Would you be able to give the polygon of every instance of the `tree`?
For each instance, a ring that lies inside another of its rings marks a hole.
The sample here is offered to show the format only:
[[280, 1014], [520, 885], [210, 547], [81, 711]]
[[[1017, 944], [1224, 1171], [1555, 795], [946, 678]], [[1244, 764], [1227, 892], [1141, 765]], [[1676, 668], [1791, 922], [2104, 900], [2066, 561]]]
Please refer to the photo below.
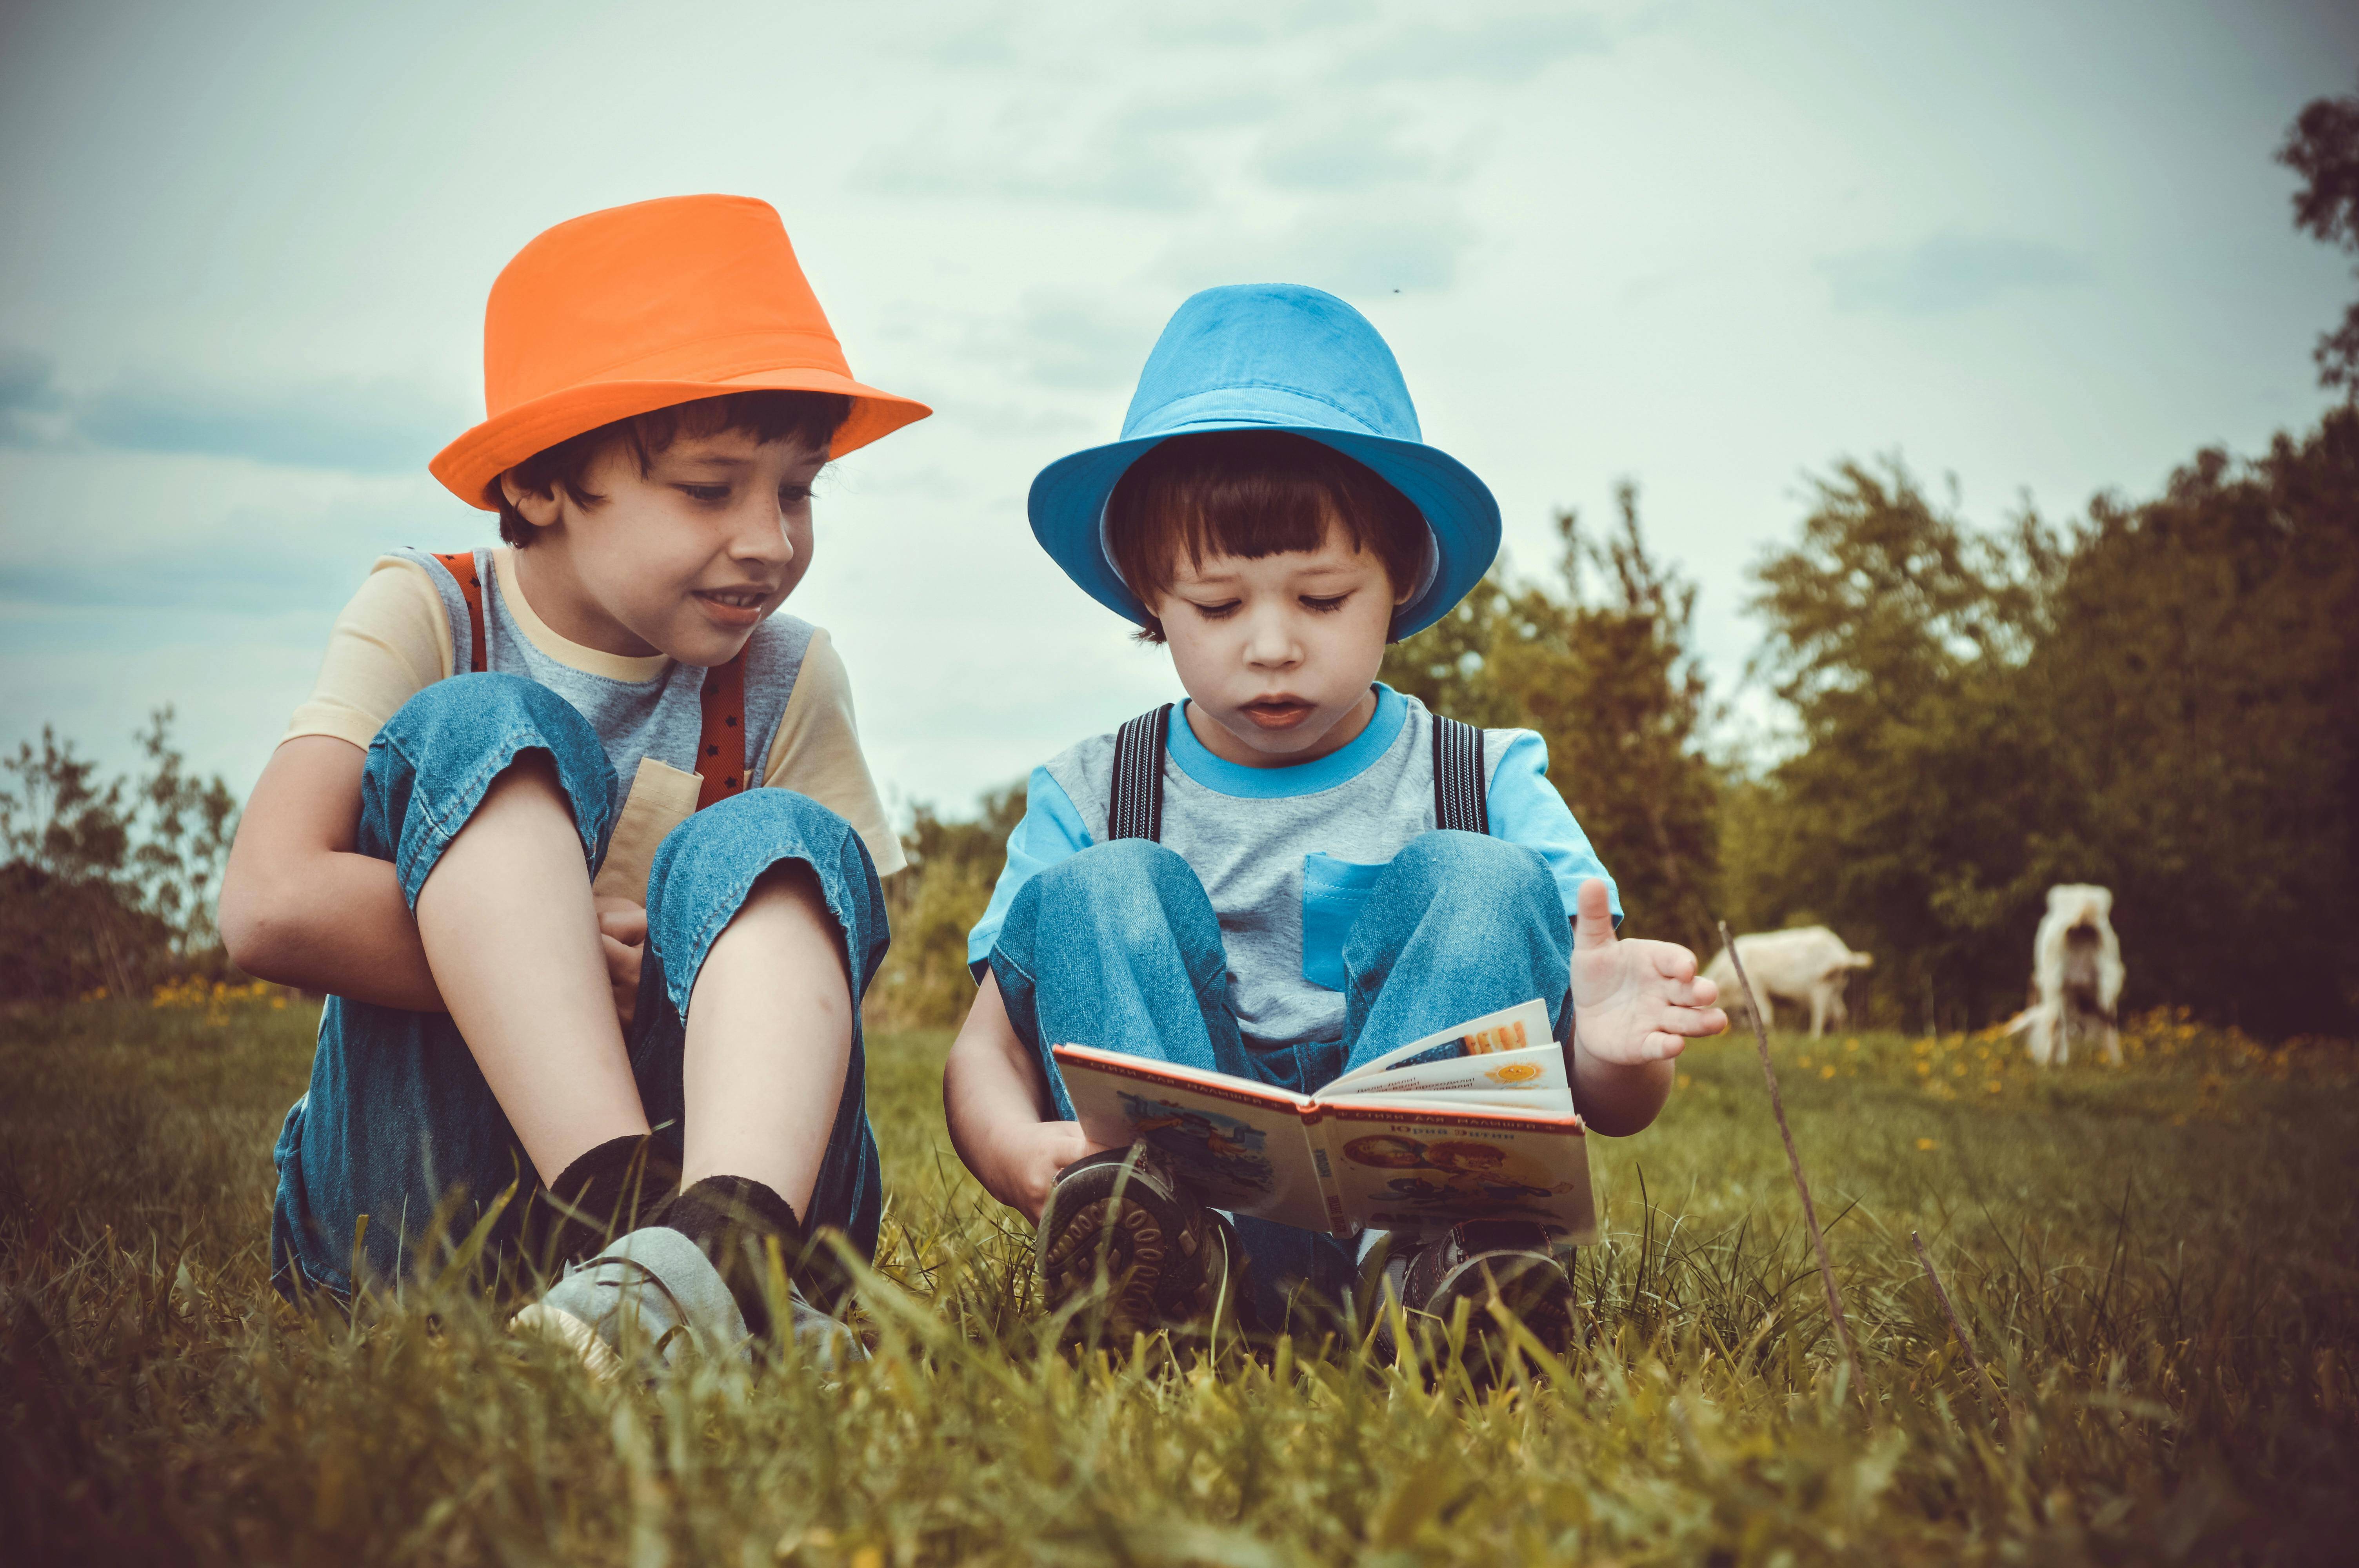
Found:
[[[2359, 96], [2314, 100], [2301, 110], [2276, 157], [2302, 178], [2305, 185], [2293, 197], [2296, 226], [2317, 240], [2359, 254]], [[2353, 302], [2337, 330], [2322, 335], [2314, 351], [2322, 386], [2343, 387], [2359, 398], [2359, 301]]]
[[1730, 904], [1751, 927], [1821, 919], [1876, 957], [1877, 1012], [1950, 1025], [2003, 1018], [2020, 1003], [2046, 887], [2061, 881], [2112, 886], [2135, 1005], [2172, 1002], [2273, 1034], [2347, 1031], [2359, 1011], [2359, 410], [2343, 407], [2301, 441], [2281, 437], [2256, 463], [2206, 450], [2146, 503], [2100, 499], [2085, 522], [2061, 536], [2027, 514], [2006, 535], [1980, 535], [1930, 501], [1903, 467], [1843, 464], [1821, 485], [1799, 546], [1770, 554], [1754, 569], [1769, 638], [1756, 665], [1801, 720], [1800, 749], [1730, 793], [1726, 823]]
[[235, 826], [235, 803], [221, 779], [190, 779], [170, 738], [171, 708], [158, 709], [136, 738], [148, 766], [144, 777], [100, 782], [96, 765], [45, 725], [38, 750], [27, 741], [0, 764], [0, 994], [27, 997], [71, 996], [101, 985], [119, 995], [134, 991], [158, 969], [216, 961], [218, 943], [212, 922], [214, 894]]
[[1718, 866], [1718, 782], [1701, 747], [1710, 710], [1704, 678], [1690, 647], [1695, 587], [1653, 558], [1643, 541], [1635, 485], [1617, 490], [1617, 527], [1602, 540], [1584, 536], [1574, 511], [1557, 514], [1560, 551], [1554, 580], [1516, 584], [1496, 570], [1448, 617], [1387, 652], [1382, 678], [1448, 716], [1482, 726], [1533, 728], [1548, 744], [1552, 778], [1622, 889], [1631, 930], [1701, 947], [1709, 942]]
[[1986, 1016], [2020, 989], [2016, 935], [2059, 870], [2058, 857], [2035, 855], [2026, 827], [2053, 820], [2052, 784], [2038, 717], [2015, 700], [2015, 678], [2041, 632], [2046, 591], [2062, 564], [2061, 543], [2028, 512], [2004, 538], [1980, 535], [1931, 499], [1897, 459], [1872, 467], [1846, 460], [1821, 481], [1797, 547], [1771, 552], [1752, 569], [1759, 589], [1748, 607], [1768, 624], [1767, 643], [1751, 667], [1798, 716], [1802, 747], [1732, 796], [1731, 904], [1747, 928], [1825, 921], [1854, 946], [1875, 953], [1883, 1017]]

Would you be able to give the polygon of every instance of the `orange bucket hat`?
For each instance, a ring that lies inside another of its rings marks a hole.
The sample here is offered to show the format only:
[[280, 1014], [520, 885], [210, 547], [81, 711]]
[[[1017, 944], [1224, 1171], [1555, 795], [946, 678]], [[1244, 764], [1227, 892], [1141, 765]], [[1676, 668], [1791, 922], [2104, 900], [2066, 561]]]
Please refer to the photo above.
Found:
[[655, 200], [598, 211], [557, 225], [536, 237], [504, 268], [491, 289], [484, 329], [486, 418], [446, 447], [429, 464], [431, 473], [462, 500], [484, 510], [486, 486], [501, 473], [553, 445], [605, 424], [674, 405], [753, 389], [836, 393], [853, 399], [851, 415], [833, 438], [831, 456], [839, 457], [931, 413], [928, 406], [857, 383], [802, 271], [777, 211], [759, 200], [713, 194]]

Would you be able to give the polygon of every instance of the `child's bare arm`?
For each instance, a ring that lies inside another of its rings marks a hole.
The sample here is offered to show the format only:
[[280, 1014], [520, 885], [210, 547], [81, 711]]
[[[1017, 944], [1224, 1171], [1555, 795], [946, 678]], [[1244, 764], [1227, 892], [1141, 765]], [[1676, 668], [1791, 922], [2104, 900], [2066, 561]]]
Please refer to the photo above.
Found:
[[445, 1011], [392, 862], [354, 852], [365, 752], [342, 740], [312, 734], [287, 741], [272, 754], [245, 806], [223, 881], [217, 922], [230, 957], [241, 968], [264, 979], [416, 1011]]
[[944, 1109], [954, 1148], [970, 1171], [993, 1196], [1038, 1221], [1058, 1170], [1098, 1150], [1076, 1122], [1052, 1120], [1047, 1085], [1036, 1057], [1009, 1022], [994, 977], [987, 975], [944, 1064]]

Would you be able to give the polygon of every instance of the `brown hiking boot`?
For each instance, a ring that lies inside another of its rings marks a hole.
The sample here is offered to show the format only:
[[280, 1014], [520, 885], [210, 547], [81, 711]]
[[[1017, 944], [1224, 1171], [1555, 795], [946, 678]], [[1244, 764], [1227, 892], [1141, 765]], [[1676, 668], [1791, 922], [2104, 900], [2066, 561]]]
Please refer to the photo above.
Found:
[[1489, 1306], [1495, 1299], [1517, 1319], [1551, 1355], [1563, 1356], [1572, 1344], [1575, 1311], [1572, 1284], [1549, 1228], [1529, 1220], [1463, 1221], [1423, 1244], [1396, 1245], [1372, 1258], [1368, 1293], [1375, 1317], [1375, 1352], [1385, 1362], [1398, 1358], [1391, 1302], [1400, 1303], [1408, 1333], [1432, 1350], [1441, 1346], [1460, 1299], [1471, 1303], [1463, 1359], [1481, 1380], [1508, 1365], [1506, 1338]]
[[1204, 1206], [1184, 1186], [1168, 1158], [1144, 1142], [1087, 1157], [1060, 1171], [1043, 1211], [1035, 1246], [1046, 1304], [1053, 1313], [1085, 1300], [1105, 1281], [1095, 1324], [1117, 1340], [1167, 1327], [1211, 1324], [1222, 1311], [1242, 1321], [1250, 1297], [1235, 1232], [1224, 1217]]

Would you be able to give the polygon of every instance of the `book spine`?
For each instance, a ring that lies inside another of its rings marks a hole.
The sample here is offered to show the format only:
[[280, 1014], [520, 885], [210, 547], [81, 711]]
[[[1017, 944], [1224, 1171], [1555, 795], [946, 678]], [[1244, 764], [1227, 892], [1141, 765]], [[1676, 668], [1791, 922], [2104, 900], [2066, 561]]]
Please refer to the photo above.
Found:
[[1346, 1216], [1333, 1163], [1335, 1156], [1332, 1141], [1332, 1120], [1324, 1114], [1325, 1107], [1315, 1101], [1303, 1108], [1302, 1122], [1331, 1233], [1339, 1236], [1350, 1234], [1353, 1227]]

